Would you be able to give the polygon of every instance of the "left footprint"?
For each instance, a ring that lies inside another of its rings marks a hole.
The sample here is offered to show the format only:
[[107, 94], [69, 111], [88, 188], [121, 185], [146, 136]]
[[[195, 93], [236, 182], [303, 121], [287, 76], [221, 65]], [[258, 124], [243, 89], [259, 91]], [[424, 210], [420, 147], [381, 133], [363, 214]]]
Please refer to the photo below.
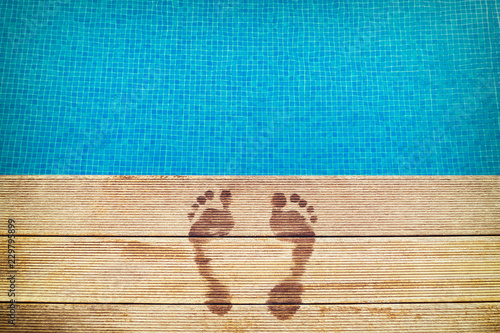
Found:
[[212, 237], [228, 236], [234, 225], [234, 221], [230, 212], [229, 207], [231, 203], [231, 192], [228, 190], [222, 190], [219, 199], [223, 209], [207, 208], [200, 213], [200, 206], [213, 203], [214, 196], [214, 192], [210, 191], [206, 191], [203, 196], [199, 196], [196, 203], [192, 205], [192, 211], [187, 215], [190, 221], [197, 220], [191, 227], [189, 234], [189, 240], [193, 243], [195, 251], [195, 261], [197, 265], [201, 276], [207, 280], [209, 289], [206, 295], [208, 299], [205, 303], [212, 313], [222, 316], [226, 314], [232, 307], [230, 300], [231, 296], [228, 288], [217, 279], [214, 275], [210, 263], [211, 259], [207, 257], [205, 245], [210, 242]]

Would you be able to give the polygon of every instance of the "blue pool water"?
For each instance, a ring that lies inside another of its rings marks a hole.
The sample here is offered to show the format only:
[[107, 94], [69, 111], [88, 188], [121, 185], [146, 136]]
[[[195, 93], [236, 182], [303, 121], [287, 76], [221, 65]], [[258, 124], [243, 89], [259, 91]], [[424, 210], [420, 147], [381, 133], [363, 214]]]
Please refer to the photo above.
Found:
[[1, 103], [1, 174], [83, 174], [344, 175], [431, 175], [500, 174], [500, 49], [499, 4], [493, 0], [470, 1], [342, 0], [202, 0], [139, 1], [119, 0], [58, 0], [22, 1], [0, 1], [1, 35], [0, 79]]

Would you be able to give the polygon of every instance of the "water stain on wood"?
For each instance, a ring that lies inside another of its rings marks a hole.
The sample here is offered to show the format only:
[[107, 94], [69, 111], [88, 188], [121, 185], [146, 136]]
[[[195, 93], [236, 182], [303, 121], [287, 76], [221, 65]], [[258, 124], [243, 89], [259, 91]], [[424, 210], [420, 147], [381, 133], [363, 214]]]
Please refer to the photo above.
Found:
[[[211, 312], [220, 316], [224, 315], [232, 309], [231, 300], [231, 296], [228, 287], [223, 284], [215, 277], [210, 263], [211, 259], [206, 255], [207, 251], [204, 246], [211, 241], [211, 237], [227, 236], [235, 225], [229, 209], [232, 193], [228, 190], [223, 190], [220, 195], [219, 199], [223, 209], [208, 208], [203, 211], [196, 222], [192, 225], [189, 234], [189, 240], [193, 243], [195, 251], [195, 260], [200, 274], [208, 283], [209, 290], [206, 294], [207, 300], [205, 303]], [[213, 200], [215, 194], [211, 191], [206, 191], [203, 196], [199, 196], [196, 200], [198, 202], [192, 205], [193, 210], [187, 215], [191, 222], [194, 219], [199, 208], [208, 202]]]
[[[305, 289], [300, 281], [305, 271], [307, 263], [313, 252], [313, 245], [315, 241], [315, 234], [310, 224], [316, 222], [317, 218], [314, 214], [314, 207], [309, 205], [306, 201], [297, 194], [291, 195], [290, 199], [291, 203], [296, 205], [296, 209], [303, 209], [303, 215], [297, 210], [282, 210], [287, 204], [286, 196], [282, 193], [275, 193], [271, 199], [273, 207], [270, 223], [270, 227], [279, 240], [295, 243], [292, 253], [293, 266], [291, 268], [291, 275], [279, 283], [269, 292], [268, 307], [271, 312], [277, 319], [284, 320], [292, 318], [302, 303], [301, 297]], [[231, 308], [231, 296], [228, 288], [215, 277], [210, 263], [211, 259], [207, 255], [207, 249], [203, 246], [210, 242], [212, 237], [226, 237], [234, 226], [234, 221], [228, 208], [231, 202], [231, 191], [223, 190], [220, 195], [220, 202], [223, 209], [206, 208], [199, 215], [198, 210], [214, 199], [214, 192], [206, 191], [203, 195], [196, 198], [196, 202], [191, 206], [192, 211], [188, 213], [188, 219], [192, 222], [198, 214], [199, 218], [191, 227], [189, 234], [190, 240], [194, 244], [195, 254], [195, 260], [200, 274], [208, 283], [209, 290], [205, 296], [209, 299], [205, 303], [213, 313], [221, 316], [227, 313]], [[303, 216], [308, 215], [309, 219]]]
[[[299, 308], [302, 302], [301, 295], [303, 294], [304, 288], [300, 280], [305, 271], [307, 263], [313, 252], [313, 245], [315, 241], [315, 234], [311, 226], [307, 221], [306, 217], [297, 210], [282, 211], [287, 204], [286, 196], [282, 193], [275, 193], [271, 200], [273, 207], [272, 215], [270, 221], [270, 225], [273, 232], [280, 240], [294, 243], [295, 247], [292, 252], [293, 265], [291, 268], [292, 274], [274, 287], [269, 293], [268, 308], [275, 317], [281, 320], [291, 319]], [[297, 194], [291, 194], [290, 201], [306, 211], [309, 215], [309, 221], [314, 224], [317, 220], [317, 216], [311, 215], [314, 211], [314, 207], [308, 205], [307, 201], [303, 199]]]

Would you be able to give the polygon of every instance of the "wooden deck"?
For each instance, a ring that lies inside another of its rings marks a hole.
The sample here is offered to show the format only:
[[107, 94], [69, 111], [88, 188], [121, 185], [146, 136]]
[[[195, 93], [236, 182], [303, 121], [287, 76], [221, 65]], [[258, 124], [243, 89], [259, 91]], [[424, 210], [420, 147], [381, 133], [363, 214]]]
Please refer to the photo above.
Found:
[[[262, 332], [270, 331], [389, 332], [500, 332], [500, 176], [455, 176], [221, 177], [129, 176], [0, 176], [1, 252], [0, 332], [83, 332], [96, 331], [135, 332], [197, 331]], [[15, 326], [8, 322], [13, 308], [15, 313]]]

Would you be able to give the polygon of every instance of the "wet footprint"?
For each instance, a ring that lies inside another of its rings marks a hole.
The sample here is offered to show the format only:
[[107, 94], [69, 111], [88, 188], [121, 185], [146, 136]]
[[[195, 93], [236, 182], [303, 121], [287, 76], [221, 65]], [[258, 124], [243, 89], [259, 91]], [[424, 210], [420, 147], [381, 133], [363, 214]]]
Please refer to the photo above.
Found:
[[207, 250], [204, 245], [211, 241], [211, 237], [216, 237], [227, 236], [235, 224], [228, 208], [231, 202], [231, 192], [228, 190], [223, 190], [219, 198], [222, 209], [210, 208], [204, 209], [200, 215], [201, 206], [216, 204], [213, 200], [215, 194], [211, 191], [206, 191], [203, 196], [199, 196], [196, 203], [192, 205], [192, 211], [187, 215], [190, 221], [197, 220], [191, 227], [189, 234], [189, 240], [193, 243], [195, 251], [195, 260], [200, 274], [208, 283], [209, 290], [206, 295], [208, 300], [205, 303], [211, 312], [221, 316], [227, 313], [232, 307], [230, 300], [231, 296], [228, 288], [217, 279], [214, 275], [210, 263], [211, 259], [206, 256]]
[[[270, 223], [271, 228], [274, 234], [279, 237], [284, 237], [279, 239], [283, 241], [291, 242], [295, 244], [292, 254], [293, 265], [291, 268], [292, 274], [274, 287], [269, 293], [268, 308], [275, 317], [281, 320], [291, 319], [300, 307], [302, 301], [301, 296], [304, 290], [300, 280], [305, 271], [306, 264], [313, 252], [313, 245], [315, 241], [315, 234], [309, 222], [314, 223], [318, 220], [314, 214], [314, 210], [313, 206], [308, 205], [306, 200], [302, 199], [297, 193], [290, 196], [290, 200], [296, 207], [294, 208], [304, 211], [301, 213], [296, 210], [292, 210], [284, 211], [283, 209], [287, 204], [287, 197], [282, 193], [275, 193], [271, 200], [273, 207]], [[308, 215], [307, 219], [304, 215]]]

